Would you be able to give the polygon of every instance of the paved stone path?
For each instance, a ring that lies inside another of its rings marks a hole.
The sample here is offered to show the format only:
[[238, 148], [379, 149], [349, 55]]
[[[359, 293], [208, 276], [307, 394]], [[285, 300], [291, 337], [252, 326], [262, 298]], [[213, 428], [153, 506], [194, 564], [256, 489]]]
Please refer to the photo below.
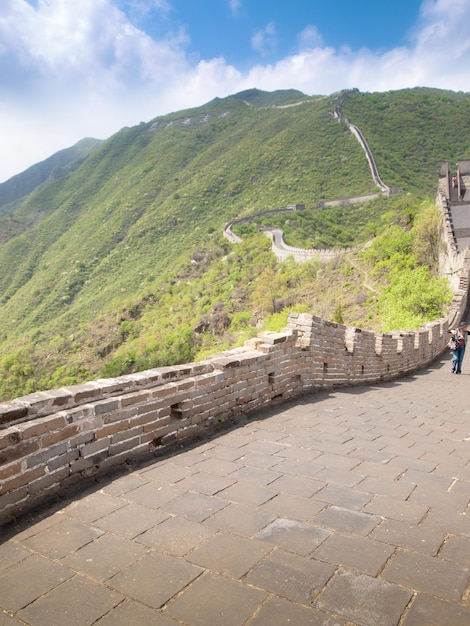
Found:
[[440, 363], [411, 377], [392, 383], [318, 394], [256, 415], [237, 427], [180, 452], [117, 475], [2, 532], [0, 548], [0, 626], [27, 624], [38, 626], [112, 626], [252, 626], [311, 625], [334, 626], [468, 626], [470, 622], [470, 355], [461, 376], [451, 376], [448, 354]]

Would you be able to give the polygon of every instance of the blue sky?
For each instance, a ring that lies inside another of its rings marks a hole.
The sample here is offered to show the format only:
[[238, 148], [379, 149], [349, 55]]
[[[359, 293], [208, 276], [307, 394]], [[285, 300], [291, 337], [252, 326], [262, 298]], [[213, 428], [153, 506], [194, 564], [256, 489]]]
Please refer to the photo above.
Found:
[[418, 86], [425, 86], [470, 92], [470, 0], [292, 0], [288, 2], [257, 0], [0, 0], [0, 182], [86, 136], [106, 138], [124, 126], [131, 126], [169, 112], [198, 105], [252, 87], [267, 90], [295, 88], [307, 94], [329, 94], [352, 86], [364, 91], [382, 91]]
[[[261, 60], [265, 63], [275, 62], [289, 55], [296, 54], [301, 48], [301, 33], [315, 29], [315, 40], [325, 46], [358, 48], [367, 47], [373, 50], [381, 50], [407, 44], [408, 31], [418, 18], [421, 0], [374, 0], [338, 0], [334, 3], [323, 0], [294, 0], [290, 2], [282, 2], [259, 0], [236, 1], [210, 0], [174, 0], [163, 21], [157, 19], [139, 19], [140, 26], [151, 35], [163, 36], [167, 28], [184, 30], [188, 35], [187, 51], [201, 58], [224, 57], [227, 62], [246, 69]], [[132, 4], [124, 1], [121, 6], [132, 19]], [[134, 18], [139, 18], [134, 10]]]

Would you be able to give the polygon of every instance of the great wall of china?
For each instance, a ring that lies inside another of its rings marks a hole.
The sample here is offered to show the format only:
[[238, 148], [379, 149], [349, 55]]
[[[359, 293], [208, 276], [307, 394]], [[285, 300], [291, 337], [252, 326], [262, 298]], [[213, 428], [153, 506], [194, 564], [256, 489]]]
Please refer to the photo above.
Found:
[[104, 474], [115, 468], [161, 454], [184, 441], [190, 441], [223, 423], [235, 423], [241, 418], [274, 403], [279, 403], [321, 390], [386, 381], [407, 375], [432, 363], [447, 349], [447, 329], [459, 322], [467, 311], [467, 289], [470, 270], [470, 249], [458, 250], [450, 207], [450, 168], [441, 171], [437, 203], [442, 210], [444, 251], [441, 260], [442, 273], [448, 273], [455, 295], [447, 317], [432, 322], [415, 331], [399, 331], [391, 333], [373, 333], [331, 322], [309, 314], [290, 314], [286, 330], [280, 333], [266, 333], [245, 343], [242, 347], [219, 354], [200, 362], [155, 369], [112, 379], [102, 379], [83, 384], [35, 393], [0, 404], [0, 525], [61, 493], [64, 488], [79, 486], [87, 479]]

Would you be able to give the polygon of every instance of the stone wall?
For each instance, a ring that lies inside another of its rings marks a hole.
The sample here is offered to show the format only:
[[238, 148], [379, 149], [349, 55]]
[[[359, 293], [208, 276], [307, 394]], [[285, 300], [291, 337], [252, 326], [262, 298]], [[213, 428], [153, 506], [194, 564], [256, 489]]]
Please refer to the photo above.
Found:
[[89, 477], [107, 472], [113, 467], [161, 453], [173, 445], [201, 434], [222, 422], [229, 422], [269, 405], [316, 391], [389, 380], [408, 374], [433, 362], [446, 348], [448, 320], [439, 320], [415, 332], [380, 334], [347, 327], [307, 314], [291, 314], [285, 332], [268, 333], [247, 342], [243, 347], [219, 354], [202, 362], [151, 370], [127, 376], [33, 394], [0, 405], [0, 512], [0, 523], [4, 523], [13, 517], [50, 498], [65, 487], [74, 485]]

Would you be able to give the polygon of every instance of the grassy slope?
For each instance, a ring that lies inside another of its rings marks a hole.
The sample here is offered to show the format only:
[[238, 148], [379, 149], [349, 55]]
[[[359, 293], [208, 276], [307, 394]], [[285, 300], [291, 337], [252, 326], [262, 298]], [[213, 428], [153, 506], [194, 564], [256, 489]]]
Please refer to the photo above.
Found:
[[[138, 293], [140, 283], [172, 268], [176, 259], [210, 234], [219, 232], [227, 220], [245, 213], [284, 205], [293, 201], [315, 202], [332, 195], [349, 195], [369, 190], [371, 186], [362, 154], [354, 139], [344, 134], [344, 129], [331, 119], [326, 103], [313, 103], [290, 109], [248, 110], [244, 104], [231, 101], [206, 106], [214, 117], [229, 110], [230, 115], [203, 125], [179, 126], [152, 131], [145, 125], [121, 131], [93, 154], [81, 168], [67, 179], [41, 189], [22, 206], [21, 212], [44, 211], [47, 215], [38, 226], [0, 248], [2, 308], [0, 312], [0, 322], [7, 338], [58, 317], [67, 319], [92, 317], [101, 310], [113, 309], [124, 293]], [[338, 168], [342, 185], [330, 173]]]
[[[149, 365], [160, 363], [156, 343], [164, 343], [168, 333], [184, 326], [193, 328], [208, 316], [208, 334], [199, 341], [198, 349], [219, 345], [217, 324], [227, 315], [230, 323], [241, 312], [264, 308], [259, 297], [249, 300], [262, 271], [273, 262], [267, 243], [241, 249], [244, 259], [231, 255], [229, 264], [218, 261], [231, 249], [221, 238], [221, 231], [227, 220], [298, 201], [314, 207], [321, 200], [367, 193], [375, 190], [362, 149], [346, 128], [331, 117], [337, 97], [305, 97], [302, 105], [284, 108], [254, 108], [237, 99], [216, 100], [198, 109], [179, 112], [136, 127], [123, 129], [97, 149], [76, 172], [37, 190], [16, 208], [14, 218], [34, 223], [24, 234], [0, 246], [0, 353], [3, 357], [4, 378], [12, 377], [12, 385], [3, 394], [25, 392], [42, 385], [56, 385], [100, 374], [107, 362], [115, 356], [125, 360], [154, 352]], [[386, 169], [380, 151], [377, 161], [384, 182], [403, 186], [409, 181], [395, 162], [393, 135], [376, 130], [375, 111], [380, 118], [382, 107], [379, 95], [357, 94], [346, 99], [343, 112], [364, 131], [375, 153], [374, 141], [383, 142], [390, 151]], [[328, 304], [322, 304], [314, 294], [307, 296], [298, 289], [299, 295], [317, 307], [317, 313], [328, 315], [335, 300], [329, 288]], [[424, 192], [436, 178], [432, 158], [420, 172], [419, 183]], [[366, 125], [356, 118], [354, 107], [368, 112]], [[401, 116], [398, 96], [393, 119]], [[358, 296], [357, 291], [350, 298], [367, 301], [367, 294]]]

